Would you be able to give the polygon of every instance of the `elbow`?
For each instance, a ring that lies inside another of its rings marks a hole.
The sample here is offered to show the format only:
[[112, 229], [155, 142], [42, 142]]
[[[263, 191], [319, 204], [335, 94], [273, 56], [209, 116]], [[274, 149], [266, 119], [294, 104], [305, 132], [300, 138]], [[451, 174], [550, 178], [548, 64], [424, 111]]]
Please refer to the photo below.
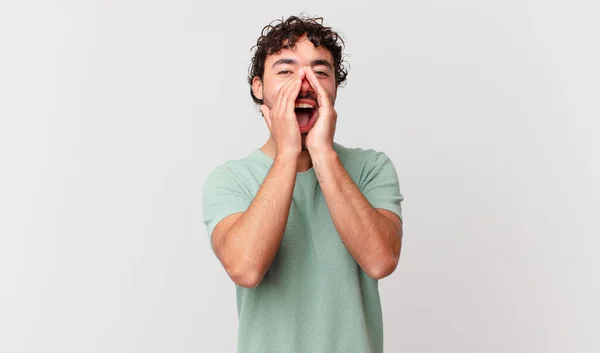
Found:
[[380, 258], [375, 261], [373, 261], [371, 265], [364, 269], [369, 277], [378, 280], [382, 279], [392, 274], [396, 270], [399, 260], [398, 256], [391, 256], [391, 255], [384, 258]]
[[226, 270], [230, 278], [236, 285], [247, 288], [253, 288], [257, 287], [260, 283], [263, 277], [260, 271], [254, 270], [248, 266], [240, 266], [238, 267], [227, 268]]

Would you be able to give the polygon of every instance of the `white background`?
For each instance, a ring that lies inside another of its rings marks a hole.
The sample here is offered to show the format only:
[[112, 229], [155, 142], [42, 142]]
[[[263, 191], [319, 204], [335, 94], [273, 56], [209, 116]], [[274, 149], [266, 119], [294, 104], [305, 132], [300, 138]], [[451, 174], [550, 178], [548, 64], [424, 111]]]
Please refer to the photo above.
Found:
[[600, 4], [596, 1], [458, 1], [346, 2], [305, 1], [285, 4], [280, 1], [229, 2], [112, 0], [72, 1], [2, 1], [0, 16], [0, 353], [82, 353], [235, 352], [237, 323], [234, 286], [210, 250], [202, 220], [201, 187], [209, 171], [226, 160], [241, 157], [264, 142], [268, 131], [250, 98], [246, 75], [254, 44], [263, 26], [274, 19], [302, 12], [321, 16], [344, 36], [351, 68], [347, 85], [339, 90], [337, 141], [345, 145], [379, 149], [389, 154], [398, 168], [404, 200], [405, 236], [399, 269], [380, 283], [384, 311], [386, 352], [523, 352], [598, 352], [597, 335], [600, 329], [599, 240], [600, 120]]

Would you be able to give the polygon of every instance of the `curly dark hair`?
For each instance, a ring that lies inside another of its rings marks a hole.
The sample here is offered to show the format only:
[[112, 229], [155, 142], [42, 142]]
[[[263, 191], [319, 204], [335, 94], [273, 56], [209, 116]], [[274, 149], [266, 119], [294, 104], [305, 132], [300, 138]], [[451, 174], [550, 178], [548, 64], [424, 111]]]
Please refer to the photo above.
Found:
[[306, 34], [308, 39], [312, 42], [315, 47], [325, 47], [332, 55], [334, 63], [335, 78], [338, 86], [345, 82], [348, 72], [347, 64], [343, 57], [343, 52], [345, 44], [340, 35], [329, 27], [323, 25], [323, 17], [309, 17], [304, 15], [287, 17], [287, 19], [275, 20], [268, 25], [264, 27], [256, 44], [251, 50], [256, 48], [249, 70], [248, 81], [252, 98], [256, 104], [263, 105], [263, 100], [257, 98], [252, 91], [252, 84], [254, 77], [259, 77], [262, 81], [264, 73], [264, 65], [267, 56], [277, 53], [283, 49], [293, 48], [299, 38]]

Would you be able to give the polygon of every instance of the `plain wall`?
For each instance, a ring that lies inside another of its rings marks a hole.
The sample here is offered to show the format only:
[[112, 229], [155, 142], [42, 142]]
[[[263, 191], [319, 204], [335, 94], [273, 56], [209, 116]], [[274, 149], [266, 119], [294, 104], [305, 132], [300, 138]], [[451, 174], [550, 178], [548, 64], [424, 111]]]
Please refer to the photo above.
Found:
[[202, 183], [209, 172], [224, 161], [242, 157], [267, 139], [267, 127], [251, 100], [246, 79], [251, 50], [263, 26], [275, 19], [302, 12], [321, 16], [344, 36], [350, 68], [347, 84], [339, 90], [337, 143], [385, 151], [394, 161], [400, 178], [405, 224], [402, 257], [397, 271], [380, 282], [384, 314], [386, 352], [572, 353], [600, 351], [596, 336], [600, 329], [599, 228], [596, 216], [600, 207], [599, 8], [598, 1], [502, 1], [344, 2], [306, 1], [286, 4], [279, 1], [229, 2], [120, 0], [116, 1], [13, 1], [0, 6], [0, 353], [92, 353], [235, 352], [237, 323], [234, 287], [210, 249], [202, 218]]

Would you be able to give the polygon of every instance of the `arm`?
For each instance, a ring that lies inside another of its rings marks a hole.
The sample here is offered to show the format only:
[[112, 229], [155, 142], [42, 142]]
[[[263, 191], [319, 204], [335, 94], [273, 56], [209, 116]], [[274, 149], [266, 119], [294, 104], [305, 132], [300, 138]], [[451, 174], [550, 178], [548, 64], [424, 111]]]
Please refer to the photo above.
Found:
[[402, 224], [400, 218], [392, 212], [381, 209], [375, 209], [347, 173], [333, 147], [333, 139], [337, 118], [332, 98], [319, 82], [319, 80], [311, 69], [307, 69], [306, 76], [317, 94], [319, 106], [318, 119], [306, 138], [306, 144], [311, 156], [312, 162], [334, 224], [345, 246], [357, 262], [370, 277], [380, 279], [392, 273], [397, 266], [400, 254], [402, 234]]
[[314, 168], [334, 224], [345, 246], [357, 262], [370, 277], [380, 279], [387, 276], [393, 272], [397, 266], [401, 252], [402, 226], [400, 218], [393, 212], [386, 210], [373, 208], [343, 167], [336, 152], [328, 149], [323, 152], [311, 155], [313, 160]]
[[[228, 216], [215, 227], [212, 237], [213, 245], [216, 254], [232, 280], [238, 285], [246, 287], [254, 287], [258, 285], [272, 262], [282, 241], [289, 213], [296, 178], [297, 162], [301, 152], [301, 137], [294, 109], [294, 103], [299, 92], [304, 74], [303, 69], [290, 78], [279, 90], [277, 103], [271, 107], [261, 105], [261, 110], [276, 146], [276, 155], [272, 166], [256, 195], [246, 210]], [[262, 95], [261, 89], [257, 89], [257, 94]], [[255, 84], [261, 80], [256, 79]]]
[[225, 218], [215, 227], [212, 237], [213, 247], [217, 256], [230, 277], [236, 284], [246, 287], [255, 287], [259, 284], [271, 263], [281, 243], [286, 225], [290, 207], [296, 175], [296, 157], [278, 156], [246, 212], [231, 215]]

